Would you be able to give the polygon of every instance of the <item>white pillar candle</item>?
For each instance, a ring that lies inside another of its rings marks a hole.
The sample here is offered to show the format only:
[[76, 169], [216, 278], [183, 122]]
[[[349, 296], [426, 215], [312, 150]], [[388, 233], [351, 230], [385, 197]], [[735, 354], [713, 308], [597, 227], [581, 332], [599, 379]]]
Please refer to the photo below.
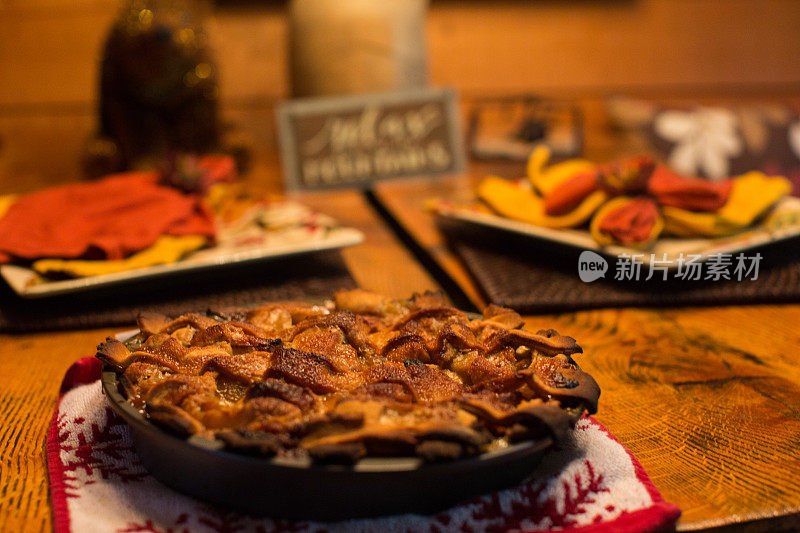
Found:
[[290, 72], [293, 96], [303, 96], [366, 93], [424, 87], [427, 82], [425, 27], [426, 0], [292, 0], [290, 7]]

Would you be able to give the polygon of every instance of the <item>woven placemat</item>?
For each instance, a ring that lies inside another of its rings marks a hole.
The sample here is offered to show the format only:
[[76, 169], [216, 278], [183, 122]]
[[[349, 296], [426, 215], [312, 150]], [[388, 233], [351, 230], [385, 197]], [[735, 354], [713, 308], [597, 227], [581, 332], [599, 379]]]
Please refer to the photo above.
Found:
[[276, 261], [223, 266], [213, 270], [171, 276], [85, 292], [48, 298], [26, 300], [19, 297], [7, 286], [0, 281], [0, 332], [24, 332], [134, 325], [136, 317], [140, 312], [151, 311], [173, 316], [188, 312], [203, 312], [210, 308], [249, 307], [266, 301], [329, 298], [339, 288], [352, 288], [356, 285], [338, 252], [329, 252], [284, 259]]
[[578, 274], [578, 260], [581, 250], [557, 244], [532, 240], [498, 231], [449, 226], [441, 226], [450, 246], [461, 258], [489, 302], [508, 307], [524, 313], [544, 313], [608, 307], [660, 307], [800, 302], [800, 243], [779, 243], [745, 252], [748, 257], [760, 252], [758, 279], [751, 280], [752, 275], [738, 282], [730, 269], [732, 280], [680, 280], [671, 275], [663, 282], [658, 272], [651, 280], [645, 280], [648, 270], [646, 264], [641, 267], [642, 276], [639, 281], [615, 281], [615, 263], [610, 261], [606, 277], [589, 283], [581, 281]]

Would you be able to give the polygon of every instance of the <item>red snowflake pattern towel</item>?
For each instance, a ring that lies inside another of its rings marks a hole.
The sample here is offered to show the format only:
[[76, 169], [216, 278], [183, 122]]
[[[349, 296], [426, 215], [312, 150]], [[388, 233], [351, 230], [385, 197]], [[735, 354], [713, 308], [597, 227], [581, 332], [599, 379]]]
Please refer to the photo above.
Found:
[[600, 424], [592, 418], [585, 418], [579, 422], [572, 439], [549, 453], [529, 480], [514, 488], [473, 499], [433, 516], [407, 515], [326, 524], [313, 522], [303, 523], [254, 518], [218, 509], [172, 491], [147, 474], [134, 450], [125, 423], [111, 411], [101, 391], [99, 362], [91, 357], [78, 361], [67, 371], [61, 391], [62, 396], [48, 432], [47, 453], [55, 533], [79, 532], [156, 533], [213, 532], [219, 533], [250, 532], [256, 533], [291, 532], [446, 532], [564, 531], [578, 533], [621, 532], [652, 532], [672, 529], [681, 513], [678, 508], [664, 501], [636, 459]]

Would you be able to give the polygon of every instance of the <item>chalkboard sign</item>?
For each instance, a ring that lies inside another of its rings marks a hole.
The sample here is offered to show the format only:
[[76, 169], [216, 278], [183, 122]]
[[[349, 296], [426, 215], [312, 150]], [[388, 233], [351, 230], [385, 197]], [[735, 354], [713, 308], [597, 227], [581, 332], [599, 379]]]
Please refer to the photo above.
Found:
[[445, 89], [422, 90], [339, 97], [330, 97], [285, 101], [278, 106], [278, 121], [285, 182], [287, 189], [317, 189], [347, 187], [366, 187], [378, 180], [415, 176], [430, 176], [461, 172], [464, 167], [464, 155], [459, 116], [453, 91]]

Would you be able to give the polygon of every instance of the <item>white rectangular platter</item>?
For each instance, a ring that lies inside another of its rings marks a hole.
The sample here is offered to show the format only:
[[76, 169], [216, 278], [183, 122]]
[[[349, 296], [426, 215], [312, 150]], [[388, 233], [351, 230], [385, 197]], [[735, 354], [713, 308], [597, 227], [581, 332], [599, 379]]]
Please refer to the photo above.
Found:
[[258, 261], [272, 261], [296, 255], [343, 248], [361, 243], [365, 236], [357, 229], [337, 225], [333, 219], [311, 211], [304, 206], [290, 202], [282, 202], [265, 207], [257, 206], [234, 222], [220, 225], [216, 245], [193, 252], [177, 262], [100, 275], [58, 280], [45, 279], [32, 269], [23, 266], [7, 264], [0, 266], [0, 275], [19, 296], [26, 298], [38, 298], [79, 292], [116, 284], [129, 283], [153, 277], [215, 269], [223, 266]]

